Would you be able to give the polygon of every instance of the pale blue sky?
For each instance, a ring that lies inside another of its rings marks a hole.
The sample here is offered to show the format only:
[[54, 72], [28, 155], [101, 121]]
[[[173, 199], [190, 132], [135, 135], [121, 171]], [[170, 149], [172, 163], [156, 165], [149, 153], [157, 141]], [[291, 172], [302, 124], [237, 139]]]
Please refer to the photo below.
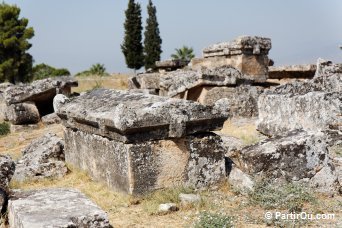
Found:
[[[211, 44], [218, 42], [231, 40], [240, 35], [257, 35], [271, 38], [273, 46], [269, 56], [275, 61], [276, 65], [310, 63], [315, 63], [318, 57], [330, 59], [336, 62], [342, 62], [342, 52], [338, 47], [342, 42], [342, 0], [336, 0], [214, 0], [210, 1], [198, 0], [153, 0], [156, 7], [163, 42], [162, 46], [163, 50], [162, 59], [168, 59], [176, 47], [180, 47], [184, 44], [194, 48], [196, 56], [202, 56], [202, 49]], [[127, 6], [127, 0], [6, 0], [5, 3], [16, 4], [22, 9], [21, 16], [28, 18], [31, 26], [35, 28], [35, 36], [31, 41], [33, 46], [30, 50], [37, 64], [43, 62], [56, 67], [66, 67], [74, 73], [87, 69], [93, 64], [98, 62], [104, 64], [109, 72], [131, 72], [126, 67], [120, 47], [123, 37], [124, 12]], [[143, 14], [143, 24], [145, 24], [147, 0], [137, 0], [142, 4]]]

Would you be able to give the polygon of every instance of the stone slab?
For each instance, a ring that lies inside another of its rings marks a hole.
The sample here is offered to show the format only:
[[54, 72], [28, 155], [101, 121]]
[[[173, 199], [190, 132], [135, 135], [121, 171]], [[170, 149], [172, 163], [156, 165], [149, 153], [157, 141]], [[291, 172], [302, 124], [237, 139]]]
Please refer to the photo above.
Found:
[[272, 46], [271, 43], [271, 39], [269, 38], [254, 36], [241, 36], [230, 42], [225, 42], [214, 44], [209, 46], [203, 50], [203, 56], [204, 58], [221, 56], [225, 56], [245, 54], [258, 55], [262, 54], [263, 55], [267, 55]]
[[240, 71], [239, 71], [233, 67], [227, 66], [212, 69], [190, 70], [179, 70], [172, 72], [168, 73], [165, 77], [161, 78], [160, 82], [160, 86], [161, 90], [165, 91], [164, 96], [173, 97], [188, 90], [201, 86], [222, 86], [237, 85], [238, 81], [243, 79], [243, 76]]
[[312, 64], [306, 64], [302, 65], [298, 65], [280, 66], [269, 66], [268, 69], [269, 76], [267, 77], [270, 79], [280, 79], [289, 78], [296, 79], [294, 78], [307, 79], [311, 79], [314, 77], [316, 70], [316, 65]]
[[53, 99], [59, 89], [61, 93], [67, 88], [74, 87], [78, 86], [78, 82], [74, 78], [70, 77], [57, 77], [55, 78], [51, 78], [40, 80], [35, 81], [30, 84], [13, 85], [4, 90], [4, 98], [7, 104], [7, 105], [25, 102], [27, 101], [38, 102], [44, 100], [48, 100], [49, 98]]
[[9, 201], [8, 212], [9, 228], [27, 228], [50, 227], [57, 227], [64, 228], [71, 227], [108, 228], [112, 227], [109, 223], [107, 214], [80, 192], [72, 189], [43, 189], [45, 190], [22, 191], [16, 191]]
[[225, 176], [224, 155], [225, 151], [222, 146], [220, 137], [212, 133], [206, 133], [187, 136], [179, 139], [157, 140], [128, 144], [69, 128], [65, 128], [65, 157], [67, 162], [79, 168], [87, 171], [94, 179], [105, 183], [110, 187], [116, 190], [131, 194], [142, 194], [154, 190], [167, 187], [173, 187], [182, 185], [194, 187], [204, 187], [219, 183]]
[[207, 132], [213, 130], [222, 128], [224, 122], [227, 118], [228, 113], [223, 113], [214, 107], [204, 106], [195, 102], [169, 98], [139, 93], [131, 93], [127, 91], [119, 91], [103, 89], [98, 89], [86, 93], [72, 100], [61, 107], [57, 113], [66, 127], [74, 129], [78, 129], [89, 133], [99, 135], [127, 143], [135, 141], [141, 141], [170, 138], [178, 138], [199, 132]]

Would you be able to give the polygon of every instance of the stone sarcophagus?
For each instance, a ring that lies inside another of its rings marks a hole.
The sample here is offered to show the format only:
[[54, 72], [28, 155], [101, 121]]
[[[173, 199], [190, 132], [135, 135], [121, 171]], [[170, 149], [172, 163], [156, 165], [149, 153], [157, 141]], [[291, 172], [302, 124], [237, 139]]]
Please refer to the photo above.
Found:
[[64, 105], [58, 111], [58, 115], [62, 120], [65, 127], [65, 156], [68, 163], [85, 170], [95, 179], [105, 182], [114, 189], [133, 194], [141, 194], [155, 189], [180, 185], [185, 185], [197, 187], [202, 187], [216, 183], [224, 178], [224, 151], [221, 145], [220, 137], [209, 131], [221, 128], [227, 117], [226, 113], [221, 112], [218, 107], [207, 107], [195, 102], [146, 94], [100, 89], [88, 92]]
[[192, 59], [191, 64], [192, 69], [199, 69], [203, 67], [208, 68], [216, 68], [224, 66], [232, 66], [241, 71], [245, 78], [251, 81], [261, 83], [265, 82], [267, 80], [268, 72], [268, 63], [269, 65], [268, 53], [271, 48], [271, 39], [263, 37], [253, 36], [241, 36], [230, 42], [224, 42], [211, 45], [203, 50], [203, 58], [196, 58]]

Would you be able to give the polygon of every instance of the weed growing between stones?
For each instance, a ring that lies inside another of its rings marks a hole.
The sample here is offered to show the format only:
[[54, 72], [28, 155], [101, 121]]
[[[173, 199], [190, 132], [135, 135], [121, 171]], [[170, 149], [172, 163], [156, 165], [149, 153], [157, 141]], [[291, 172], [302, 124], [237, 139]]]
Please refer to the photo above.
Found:
[[4, 136], [10, 133], [10, 127], [9, 123], [5, 122], [1, 123], [0, 124], [0, 136]]
[[301, 185], [292, 183], [281, 184], [277, 184], [266, 181], [261, 181], [256, 184], [254, 191], [248, 194], [249, 198], [249, 203], [252, 205], [258, 205], [265, 209], [270, 209], [287, 210], [290, 212], [301, 212], [305, 203], [316, 204], [315, 196], [313, 194], [309, 189]]
[[196, 221], [194, 227], [197, 228], [210, 228], [217, 227], [228, 228], [233, 227], [233, 218], [229, 216], [222, 214], [213, 213], [207, 212], [201, 212], [198, 218], [198, 221]]

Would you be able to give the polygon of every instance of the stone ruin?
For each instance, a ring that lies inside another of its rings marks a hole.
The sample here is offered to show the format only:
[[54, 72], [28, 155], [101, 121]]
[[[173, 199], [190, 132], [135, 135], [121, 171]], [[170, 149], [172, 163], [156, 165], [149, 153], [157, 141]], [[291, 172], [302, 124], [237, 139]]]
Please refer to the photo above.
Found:
[[176, 98], [195, 101], [205, 105], [213, 105], [218, 99], [227, 98], [230, 100], [230, 106], [233, 115], [246, 117], [257, 116], [257, 100], [259, 95], [265, 88], [271, 86], [267, 83], [268, 73], [268, 53], [271, 48], [271, 40], [268, 38], [248, 36], [238, 38], [231, 42], [216, 44], [204, 49], [202, 58], [193, 59], [189, 65], [183, 69], [160, 73], [150, 73], [140, 74], [129, 79], [129, 89], [135, 92], [147, 93]]
[[275, 181], [297, 182], [308, 185], [317, 191], [332, 194], [336, 192], [342, 194], [342, 159], [332, 151], [342, 149], [342, 92], [342, 64], [333, 64], [328, 61], [319, 60], [314, 79], [307, 81], [297, 81], [276, 87], [266, 91], [260, 95], [258, 107], [259, 111], [258, 130], [271, 138], [257, 144], [238, 149], [234, 149], [227, 153], [230, 163], [229, 178], [232, 184], [241, 188], [251, 189], [256, 178], [266, 178]]
[[53, 98], [59, 93], [69, 96], [71, 93], [71, 87], [79, 86], [76, 80], [70, 77], [58, 77], [56, 78], [39, 80], [35, 81], [30, 84], [13, 85], [7, 86], [5, 90], [0, 91], [0, 110], [3, 117], [14, 125], [36, 124], [40, 121], [41, 117], [54, 112], [53, 105]]
[[89, 172], [94, 179], [102, 181], [114, 189], [133, 194], [141, 194], [155, 189], [180, 185], [185, 185], [197, 187], [204, 187], [218, 182], [223, 179], [225, 174], [224, 159], [224, 150], [220, 142], [220, 137], [209, 131], [221, 128], [228, 115], [218, 108], [205, 106], [194, 102], [151, 95], [111, 90], [100, 89], [86, 93], [64, 105], [57, 112], [65, 127], [65, 157], [67, 162]]
[[213, 69], [224, 66], [231, 66], [237, 69], [248, 79], [252, 81], [258, 82], [262, 83], [266, 81], [268, 76], [268, 65], [269, 61], [268, 57], [268, 53], [272, 46], [271, 43], [271, 39], [262, 37], [254, 36], [241, 36], [230, 42], [226, 42], [214, 44], [208, 47], [203, 50], [203, 58], [196, 58], [192, 59], [191, 64], [191, 69], [200, 69], [204, 67], [206, 68]]

